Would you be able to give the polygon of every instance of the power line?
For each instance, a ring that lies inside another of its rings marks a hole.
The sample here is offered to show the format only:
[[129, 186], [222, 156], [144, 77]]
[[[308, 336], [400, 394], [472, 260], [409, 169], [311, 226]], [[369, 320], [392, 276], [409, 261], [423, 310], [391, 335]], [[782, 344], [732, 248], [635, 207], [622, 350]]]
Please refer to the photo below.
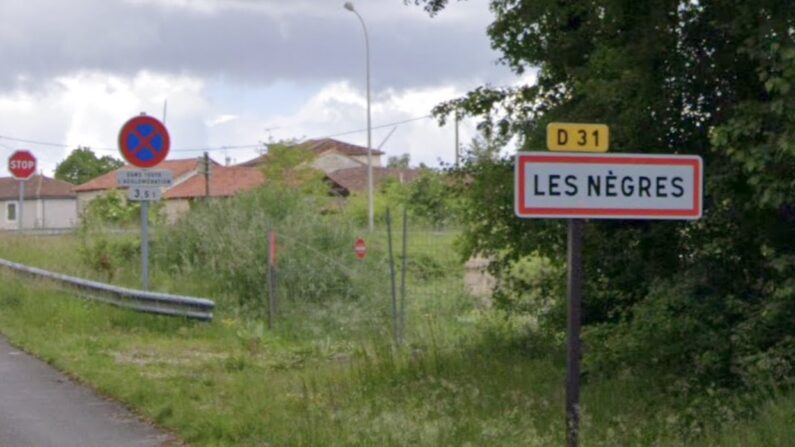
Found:
[[[433, 115], [424, 115], [426, 116], [417, 117], [401, 121], [389, 123], [377, 126], [372, 126], [371, 129], [380, 129], [408, 123], [425, 119], [431, 118]], [[352, 131], [348, 131], [340, 133], [325, 136], [324, 138], [330, 138], [338, 136], [342, 136], [352, 134], [363, 132], [367, 130], [367, 128]]]
[[[173, 149], [169, 152], [212, 152], [247, 149], [260, 148], [266, 144], [262, 142], [257, 143], [236, 145], [226, 145], [210, 147], [184, 148]], [[69, 148], [75, 145], [13, 137], [4, 135], [0, 135], [0, 140], [6, 140], [21, 143], [60, 148]], [[433, 115], [425, 115], [404, 120], [393, 122], [371, 127], [371, 129], [379, 129], [391, 127], [431, 118]], [[359, 133], [367, 131], [367, 128], [363, 128], [319, 137], [307, 138], [308, 139], [314, 139], [331, 138]], [[98, 151], [116, 152], [118, 149], [107, 147], [97, 147], [85, 146], [78, 144], [77, 147], [89, 147], [93, 150]]]
[[254, 148], [263, 147], [264, 143], [258, 143], [256, 144], [239, 145], [227, 146], [211, 147], [195, 148], [187, 148], [173, 149], [169, 152], [214, 152], [230, 150], [249, 149]]
[[69, 147], [68, 145], [64, 144], [40, 141], [24, 139], [0, 135], [0, 139], [3, 139], [11, 141], [23, 143], [40, 145], [56, 147]]

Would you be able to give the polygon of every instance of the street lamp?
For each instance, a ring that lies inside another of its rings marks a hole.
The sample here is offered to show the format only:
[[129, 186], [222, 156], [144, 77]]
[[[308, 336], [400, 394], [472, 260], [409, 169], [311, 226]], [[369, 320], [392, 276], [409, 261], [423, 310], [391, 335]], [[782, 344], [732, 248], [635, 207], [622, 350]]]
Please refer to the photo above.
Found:
[[366, 52], [366, 73], [367, 117], [367, 159], [368, 203], [368, 228], [371, 233], [373, 231], [374, 223], [373, 188], [372, 163], [371, 132], [371, 110], [370, 87], [370, 61], [369, 40], [366, 26], [364, 21], [359, 13], [355, 10], [352, 2], [349, 1], [344, 3], [344, 8], [354, 13], [358, 18], [364, 31]]

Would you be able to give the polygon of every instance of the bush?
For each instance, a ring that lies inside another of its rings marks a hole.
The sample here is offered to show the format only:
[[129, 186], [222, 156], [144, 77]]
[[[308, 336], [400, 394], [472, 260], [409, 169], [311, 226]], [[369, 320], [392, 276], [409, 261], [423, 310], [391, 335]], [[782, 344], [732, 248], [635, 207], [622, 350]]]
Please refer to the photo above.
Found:
[[103, 276], [107, 282], [112, 282], [120, 269], [126, 266], [132, 265], [135, 260], [140, 259], [140, 240], [136, 237], [110, 237], [101, 231], [97, 230], [84, 230], [81, 234], [81, 246], [79, 250], [80, 257], [85, 265], [95, 272]]
[[[445, 174], [429, 170], [424, 170], [417, 179], [410, 183], [400, 183], [394, 179], [387, 179], [375, 193], [374, 202], [374, 222], [385, 225], [387, 208], [391, 209], [393, 222], [398, 222], [404, 206], [407, 210], [413, 223], [418, 223], [437, 228], [458, 224], [459, 219], [461, 202], [453, 189], [452, 180]], [[347, 198], [344, 215], [362, 228], [367, 225], [368, 213], [367, 191], [359, 193], [354, 193]]]
[[195, 206], [188, 215], [173, 226], [162, 230], [155, 252], [155, 261], [165, 269], [176, 269], [211, 277], [218, 286], [219, 292], [232, 297], [243, 311], [254, 308], [263, 309], [267, 298], [267, 286], [268, 230], [277, 230], [278, 301], [323, 301], [338, 297], [357, 298], [372, 292], [370, 288], [383, 268], [374, 260], [348, 265], [341, 261], [353, 255], [352, 246], [356, 238], [350, 225], [320, 214], [318, 200], [290, 189], [271, 186], [232, 198]]
[[[128, 201], [124, 192], [117, 189], [112, 189], [90, 201], [83, 214], [81, 226], [94, 230], [109, 227], [128, 227], [136, 225], [140, 219], [140, 203]], [[149, 222], [153, 224], [164, 221], [162, 213], [162, 202], [152, 202], [149, 208]]]

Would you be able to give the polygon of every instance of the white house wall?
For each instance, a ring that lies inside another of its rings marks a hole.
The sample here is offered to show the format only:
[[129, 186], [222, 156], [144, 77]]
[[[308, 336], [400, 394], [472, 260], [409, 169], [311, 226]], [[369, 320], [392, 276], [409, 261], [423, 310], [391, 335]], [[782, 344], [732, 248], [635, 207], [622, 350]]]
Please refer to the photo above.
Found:
[[327, 174], [343, 169], [359, 167], [363, 165], [350, 157], [336, 153], [323, 153], [312, 161], [310, 166]]
[[98, 190], [94, 191], [78, 192], [77, 195], [77, 200], [78, 212], [81, 216], [83, 214], [91, 201], [107, 192], [107, 190]]
[[41, 201], [41, 213], [38, 217], [37, 228], [55, 229], [72, 228], [78, 225], [78, 220], [77, 203], [75, 199], [46, 199]]
[[[381, 161], [381, 157], [382, 156], [373, 154], [372, 157], [372, 165], [375, 167], [381, 167], [382, 165]], [[350, 158], [352, 158], [366, 165], [367, 163], [367, 155], [363, 155], [361, 156], [354, 156]]]
[[18, 228], [18, 223], [15, 221], [11, 221], [7, 220], [7, 208], [9, 203], [16, 203], [16, 201], [10, 201], [4, 200], [6, 201], [0, 201], [0, 206], [3, 208], [0, 208], [0, 229], [5, 230], [9, 230]]
[[[23, 229], [56, 229], [73, 228], [78, 224], [77, 209], [77, 203], [75, 199], [41, 199], [39, 200], [26, 200], [24, 204], [23, 215]], [[18, 228], [18, 220], [10, 221], [7, 218], [7, 210], [9, 202], [17, 205], [18, 201], [0, 201], [0, 230], [14, 230]], [[19, 217], [19, 209], [17, 209], [17, 220]]]

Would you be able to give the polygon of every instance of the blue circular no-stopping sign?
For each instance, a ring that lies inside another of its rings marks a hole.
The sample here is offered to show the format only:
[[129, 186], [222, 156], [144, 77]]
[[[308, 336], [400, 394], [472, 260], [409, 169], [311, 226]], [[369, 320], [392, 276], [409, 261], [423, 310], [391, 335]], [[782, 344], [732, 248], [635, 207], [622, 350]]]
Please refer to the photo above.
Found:
[[152, 168], [164, 160], [168, 154], [170, 147], [170, 136], [165, 126], [156, 118], [146, 115], [140, 115], [130, 119], [122, 126], [119, 136], [119, 147], [121, 154], [127, 162], [137, 167], [144, 168]]

